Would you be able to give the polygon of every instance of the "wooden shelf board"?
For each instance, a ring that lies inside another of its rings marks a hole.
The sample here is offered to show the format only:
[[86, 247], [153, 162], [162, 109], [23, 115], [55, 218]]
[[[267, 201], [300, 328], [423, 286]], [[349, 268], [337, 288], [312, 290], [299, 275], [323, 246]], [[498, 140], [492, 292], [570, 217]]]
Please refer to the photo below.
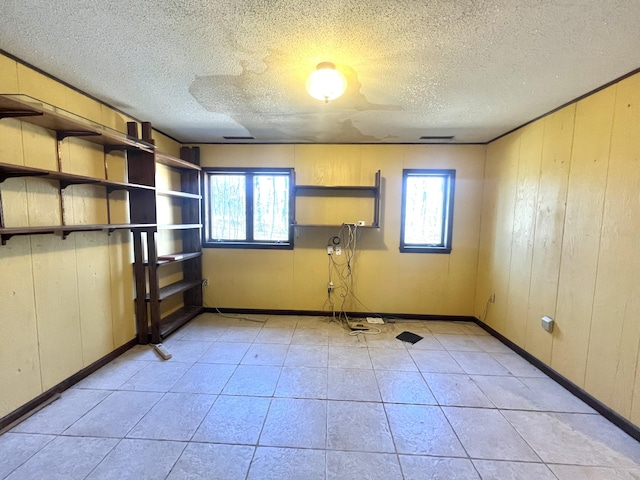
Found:
[[[168, 259], [161, 259], [159, 258], [156, 264], [159, 266], [186, 261], [191, 259], [201, 257], [203, 253], [199, 252], [194, 252], [192, 253], [178, 253], [172, 255], [182, 255], [182, 257], [177, 259], [172, 260]], [[145, 261], [143, 265], [148, 266], [148, 261]]]
[[116, 230], [129, 229], [142, 229], [155, 228], [154, 224], [84, 224], [82, 225], [66, 225], [44, 226], [20, 227], [8, 227], [0, 228], [0, 240], [4, 245], [7, 240], [14, 236], [23, 235], [48, 234], [57, 234], [64, 238], [71, 233], [82, 231], [106, 231], [111, 232]]
[[156, 189], [157, 194], [159, 195], [172, 197], [181, 198], [201, 200], [202, 196], [198, 194], [177, 191], [167, 190]]
[[112, 190], [147, 190], [151, 191], [155, 190], [155, 187], [147, 185], [137, 184], [132, 183], [115, 181], [111, 180], [100, 180], [98, 185], [104, 186]]
[[[202, 284], [202, 280], [182, 280], [166, 286], [159, 289], [159, 300], [161, 301], [169, 297], [193, 288]], [[150, 301], [149, 293], [146, 296], [146, 300]]]
[[103, 126], [30, 97], [22, 95], [0, 95], [0, 118], [11, 117], [17, 117], [22, 121], [46, 128], [58, 132], [64, 136], [79, 136], [91, 142], [115, 148], [131, 148], [151, 152], [155, 149], [154, 145], [144, 142]]
[[197, 229], [202, 228], [202, 224], [161, 224], [157, 225], [158, 230], [187, 229]]
[[160, 322], [160, 333], [163, 338], [167, 336], [201, 313], [203, 310], [203, 306], [183, 306], [183, 307], [164, 318]]
[[26, 176], [35, 177], [59, 181], [64, 184], [70, 185], [73, 184], [83, 184], [103, 186], [111, 190], [155, 190], [153, 186], [142, 185], [85, 176], [19, 165], [0, 163], [0, 181], [7, 178], [14, 177], [22, 177]]
[[200, 166], [184, 160], [160, 152], [156, 152], [155, 157], [157, 162], [164, 165], [171, 167], [183, 169], [201, 170]]
[[6, 235], [32, 234], [37, 233], [54, 233], [63, 232], [86, 231], [111, 230], [145, 228], [153, 228], [155, 224], [83, 224], [81, 225], [66, 225], [44, 226], [20, 227], [8, 227], [0, 228], [0, 233]]

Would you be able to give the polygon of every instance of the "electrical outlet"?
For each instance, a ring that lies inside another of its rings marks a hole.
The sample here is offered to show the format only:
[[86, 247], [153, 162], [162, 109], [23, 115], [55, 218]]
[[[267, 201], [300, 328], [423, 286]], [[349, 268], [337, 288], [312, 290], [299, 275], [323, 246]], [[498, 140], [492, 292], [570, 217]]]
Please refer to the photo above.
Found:
[[329, 245], [327, 247], [327, 253], [328, 255], [332, 255], [334, 252], [333, 246]]
[[334, 249], [335, 255], [339, 256], [340, 254], [341, 256], [342, 251], [340, 246], [336, 246]]
[[204, 287], [208, 287], [209, 283], [209, 282], [208, 278], [204, 278], [202, 282], [202, 286]]

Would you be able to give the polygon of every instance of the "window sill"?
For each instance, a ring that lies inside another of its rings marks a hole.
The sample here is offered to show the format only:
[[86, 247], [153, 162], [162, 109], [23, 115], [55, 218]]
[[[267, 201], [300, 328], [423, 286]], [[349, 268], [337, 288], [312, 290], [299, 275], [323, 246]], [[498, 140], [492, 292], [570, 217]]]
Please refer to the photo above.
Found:
[[205, 241], [202, 245], [203, 248], [217, 248], [240, 249], [258, 249], [281, 250], [293, 250], [293, 243], [270, 243], [266, 242], [262, 243], [254, 242], [210, 242]]
[[450, 254], [452, 249], [448, 247], [414, 246], [400, 246], [400, 253], [419, 253], [442, 254]]

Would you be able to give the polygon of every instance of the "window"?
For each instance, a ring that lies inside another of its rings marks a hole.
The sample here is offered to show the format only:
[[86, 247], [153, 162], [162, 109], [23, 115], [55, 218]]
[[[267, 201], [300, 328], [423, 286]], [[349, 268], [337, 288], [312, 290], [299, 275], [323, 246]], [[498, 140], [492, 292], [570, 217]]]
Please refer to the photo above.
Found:
[[440, 170], [407, 169], [403, 171], [403, 192], [402, 203], [400, 252], [428, 253], [450, 253], [452, 234], [455, 170]]
[[293, 248], [291, 208], [292, 169], [240, 168], [203, 168], [204, 192], [203, 196], [205, 221], [203, 246], [208, 247], [267, 248]]

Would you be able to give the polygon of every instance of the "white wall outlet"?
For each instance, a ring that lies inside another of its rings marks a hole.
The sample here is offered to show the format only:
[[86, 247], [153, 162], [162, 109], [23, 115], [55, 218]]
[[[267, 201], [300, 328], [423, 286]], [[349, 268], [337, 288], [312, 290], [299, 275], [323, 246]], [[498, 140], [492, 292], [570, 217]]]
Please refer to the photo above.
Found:
[[329, 245], [327, 247], [327, 253], [328, 255], [332, 255], [334, 252], [333, 246]]
[[543, 316], [541, 320], [541, 325], [544, 330], [550, 333], [552, 333], [554, 328], [554, 320], [551, 318], [547, 316]]
[[209, 282], [208, 278], [204, 278], [202, 282], [202, 286], [204, 287], [208, 287], [209, 283]]
[[340, 254], [341, 256], [342, 250], [340, 246], [336, 246], [334, 249], [335, 253], [335, 255], [339, 256]]
[[365, 226], [365, 221], [361, 220], [360, 219], [357, 223], [357, 226]]

